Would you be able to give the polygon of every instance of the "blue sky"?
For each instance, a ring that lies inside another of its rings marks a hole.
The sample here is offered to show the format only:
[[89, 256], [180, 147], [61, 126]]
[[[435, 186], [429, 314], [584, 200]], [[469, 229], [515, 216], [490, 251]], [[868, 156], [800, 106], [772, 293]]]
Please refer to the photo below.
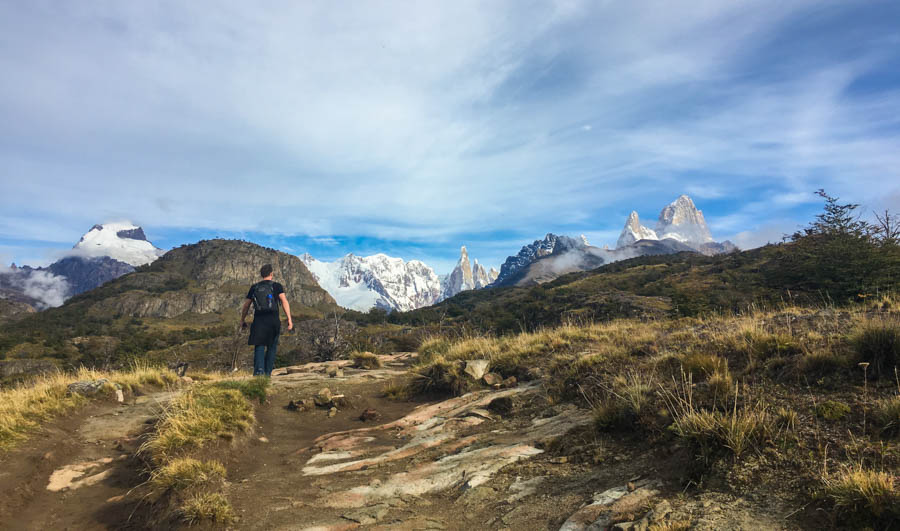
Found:
[[379, 252], [428, 262], [441, 274], [452, 268], [462, 244], [483, 263], [494, 265], [544, 233], [586, 234], [593, 244], [613, 244], [630, 210], [636, 210], [650, 227], [663, 206], [686, 192], [704, 212], [715, 237], [750, 247], [777, 239], [808, 221], [821, 206], [813, 191], [820, 188], [873, 209], [900, 209], [900, 3], [887, 1], [609, 2], [265, 2], [110, 2], [0, 2], [0, 260], [39, 265], [58, 257], [95, 223], [126, 218], [142, 225], [153, 243], [164, 248], [216, 236], [243, 238], [298, 254], [307, 251], [322, 259]]

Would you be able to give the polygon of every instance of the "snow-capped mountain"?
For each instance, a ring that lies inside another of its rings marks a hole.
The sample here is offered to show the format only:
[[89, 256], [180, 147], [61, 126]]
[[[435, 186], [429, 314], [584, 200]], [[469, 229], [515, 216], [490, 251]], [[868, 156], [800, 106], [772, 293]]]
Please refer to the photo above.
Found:
[[621, 234], [618, 239], [616, 247], [621, 248], [632, 244], [637, 241], [646, 239], [651, 240], [657, 240], [659, 239], [655, 231], [644, 226], [640, 222], [639, 217], [636, 211], [632, 211], [628, 218]]
[[463, 291], [475, 289], [480, 289], [489, 285], [496, 279], [499, 274], [493, 267], [488, 271], [475, 259], [474, 265], [470, 265], [469, 259], [466, 247], [462, 245], [459, 259], [454, 269], [448, 276], [443, 279], [441, 300], [449, 298]]
[[349, 254], [334, 262], [321, 262], [307, 253], [300, 257], [319, 284], [323, 288], [343, 307], [363, 311], [376, 307], [391, 310], [406, 311], [430, 305], [439, 301], [441, 296], [441, 282], [433, 270], [421, 261], [413, 260], [406, 262], [402, 259], [380, 254], [364, 257]]
[[502, 265], [498, 276], [493, 285], [500, 286], [512, 284], [514, 278], [518, 277], [520, 273], [538, 259], [571, 249], [587, 247], [587, 239], [583, 236], [579, 239], [548, 233], [543, 240], [536, 240], [531, 244], [523, 246], [517, 255], [509, 256]]
[[116, 222], [94, 225], [80, 240], [74, 247], [72, 255], [84, 257], [100, 257], [105, 256], [135, 266], [148, 264], [164, 254], [163, 250], [157, 248], [147, 240], [142, 228], [129, 222]]
[[661, 210], [655, 230], [647, 228], [641, 224], [637, 212], [632, 212], [628, 218], [617, 243], [616, 249], [624, 249], [632, 247], [639, 241], [676, 241], [704, 254], [715, 254], [732, 251], [737, 248], [730, 242], [715, 242], [705, 221], [702, 211], [697, 209], [691, 198], [686, 195], [682, 195]]

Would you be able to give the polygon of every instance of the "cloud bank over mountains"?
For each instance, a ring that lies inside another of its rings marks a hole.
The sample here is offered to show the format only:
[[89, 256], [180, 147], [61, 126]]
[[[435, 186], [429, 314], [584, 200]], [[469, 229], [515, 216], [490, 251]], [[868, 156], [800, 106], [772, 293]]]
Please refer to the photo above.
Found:
[[[900, 68], [897, 4], [769, 0], [737, 3], [706, 1], [676, 3], [516, 2], [377, 2], [352, 5], [276, 2], [261, 6], [242, 2], [76, 3], [8, 3], [0, 6], [5, 82], [0, 87], [0, 161], [4, 168], [0, 206], [0, 245], [9, 252], [37, 242], [71, 242], [98, 219], [128, 218], [173, 234], [184, 229], [297, 235], [329, 241], [341, 235], [452, 249], [480, 239], [488, 246], [499, 230], [518, 246], [540, 233], [617, 232], [631, 208], [644, 213], [684, 191], [703, 203], [711, 230], [740, 243], [768, 238], [773, 223], [788, 233], [817, 209], [816, 187], [863, 204], [899, 197], [900, 83], [891, 73]], [[498, 263], [506, 253], [477, 252], [489, 262]], [[339, 248], [335, 256], [360, 249]]]

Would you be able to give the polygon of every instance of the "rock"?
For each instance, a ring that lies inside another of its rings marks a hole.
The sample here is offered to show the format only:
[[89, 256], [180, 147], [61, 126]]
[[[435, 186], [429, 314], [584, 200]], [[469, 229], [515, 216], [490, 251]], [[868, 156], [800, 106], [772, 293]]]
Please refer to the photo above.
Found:
[[490, 365], [489, 360], [481, 359], [476, 360], [470, 360], [466, 361], [466, 365], [464, 372], [470, 376], [476, 381], [482, 379]]
[[332, 366], [327, 368], [326, 373], [330, 378], [343, 377], [344, 373], [342, 368], [337, 366]]
[[116, 398], [119, 403], [124, 403], [124, 395], [122, 389], [116, 389]]
[[181, 382], [186, 384], [190, 384], [194, 383], [194, 381], [191, 377], [187, 376], [183, 376], [179, 378]]
[[315, 405], [322, 407], [328, 407], [332, 402], [333, 395], [331, 391], [327, 388], [323, 388], [318, 391], [314, 398]]
[[328, 412], [328, 417], [333, 417], [337, 415], [338, 410], [336, 407], [332, 407]]
[[512, 388], [517, 386], [518, 382], [515, 376], [510, 376], [502, 381], [501, 385], [505, 388]]
[[263, 443], [269, 443], [269, 439], [268, 438], [263, 436], [264, 437], [259, 437], [258, 440]]
[[476, 487], [465, 490], [461, 496], [457, 499], [457, 503], [468, 505], [480, 506], [491, 500], [496, 494], [493, 488], [481, 486]]
[[513, 402], [512, 398], [508, 396], [494, 398], [487, 406], [488, 410], [502, 416], [509, 416], [513, 410]]
[[557, 457], [551, 458], [549, 462], [555, 464], [563, 464], [568, 463], [568, 457], [564, 456], [561, 456]]
[[361, 525], [372, 525], [384, 519], [390, 508], [388, 504], [378, 504], [344, 514], [342, 517], [348, 520], [359, 523]]
[[105, 385], [110, 383], [108, 379], [104, 378], [91, 381], [80, 381], [69, 384], [67, 388], [70, 394], [79, 394], [85, 396], [95, 396]]
[[290, 411], [297, 411], [301, 409], [301, 406], [296, 403], [292, 400], [290, 400], [288, 404], [284, 408]]
[[372, 408], [368, 408], [363, 411], [359, 417], [361, 421], [372, 421], [376, 420], [381, 416], [376, 409]]
[[498, 385], [502, 383], [502, 377], [496, 373], [491, 372], [484, 375], [483, 378], [484, 381], [487, 385], [492, 386]]

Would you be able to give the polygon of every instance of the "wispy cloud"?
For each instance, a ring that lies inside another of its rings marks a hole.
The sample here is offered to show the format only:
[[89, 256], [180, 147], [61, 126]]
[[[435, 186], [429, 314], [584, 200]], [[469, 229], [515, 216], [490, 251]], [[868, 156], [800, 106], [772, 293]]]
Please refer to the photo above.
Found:
[[[1, 238], [73, 242], [96, 221], [127, 216], [165, 235], [189, 228], [204, 233], [261, 233], [308, 237], [350, 252], [358, 238], [405, 242], [447, 262], [458, 246], [491, 231], [508, 231], [508, 240], [529, 241], [556, 227], [599, 236], [617, 233], [630, 209], [654, 219], [660, 207], [686, 191], [694, 196], [720, 235], [762, 230], [774, 219], [796, 224], [807, 212], [811, 190], [822, 187], [856, 202], [875, 203], [900, 191], [900, 83], [894, 74], [900, 64], [896, 4], [801, 1], [603, 3], [575, 1], [509, 2], [268, 3], [264, 6], [242, 2], [76, 3], [7, 3], [0, 6], [4, 83], [0, 84]], [[484, 258], [497, 263], [518, 247]]]

